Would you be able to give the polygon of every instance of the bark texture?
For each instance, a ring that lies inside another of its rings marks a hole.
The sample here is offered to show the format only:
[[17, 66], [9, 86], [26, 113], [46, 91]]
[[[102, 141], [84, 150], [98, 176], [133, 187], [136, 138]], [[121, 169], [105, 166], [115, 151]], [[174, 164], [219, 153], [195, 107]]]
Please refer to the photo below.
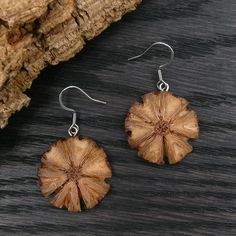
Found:
[[33, 81], [39, 75], [40, 71], [48, 65], [55, 65], [72, 57], [82, 49], [87, 41], [92, 39], [102, 32], [113, 22], [117, 21], [126, 13], [135, 9], [142, 0], [40, 0], [36, 1], [30, 0], [2, 0], [0, 7], [0, 128], [4, 128], [7, 124], [9, 117], [16, 111], [29, 104], [30, 98], [23, 93], [26, 89], [30, 88]]

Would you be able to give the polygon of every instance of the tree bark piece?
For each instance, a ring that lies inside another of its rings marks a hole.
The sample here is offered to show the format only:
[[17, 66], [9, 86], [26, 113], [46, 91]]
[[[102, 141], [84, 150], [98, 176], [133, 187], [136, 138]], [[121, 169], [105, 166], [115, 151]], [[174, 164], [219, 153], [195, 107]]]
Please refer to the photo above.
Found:
[[92, 39], [98, 35], [112, 23], [120, 19], [126, 13], [135, 9], [142, 0], [41, 0], [37, 1], [31, 0], [2, 0], [0, 7], [0, 85], [0, 128], [4, 128], [7, 125], [9, 117], [16, 111], [29, 104], [30, 98], [24, 94], [25, 90], [30, 88], [33, 81], [39, 75], [40, 71], [48, 65], [55, 65], [72, 57], [82, 49], [87, 41]]

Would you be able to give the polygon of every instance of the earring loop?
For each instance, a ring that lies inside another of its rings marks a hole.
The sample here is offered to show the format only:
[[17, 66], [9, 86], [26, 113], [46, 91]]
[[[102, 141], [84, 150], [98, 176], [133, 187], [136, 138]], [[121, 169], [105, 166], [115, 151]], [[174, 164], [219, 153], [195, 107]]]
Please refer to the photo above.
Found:
[[41, 161], [41, 165], [38, 170], [39, 185], [43, 196], [48, 197], [53, 194], [52, 205], [58, 208], [66, 208], [71, 212], [80, 212], [85, 209], [90, 209], [96, 206], [106, 195], [110, 189], [110, 184], [105, 182], [107, 179], [112, 177], [112, 171], [108, 161], [108, 158], [103, 148], [98, 145], [94, 140], [88, 137], [82, 138], [77, 134], [79, 130], [79, 126], [76, 124], [77, 114], [75, 109], [65, 106], [62, 100], [62, 96], [65, 91], [72, 88], [78, 90], [91, 100], [99, 103], [106, 104], [106, 102], [92, 98], [87, 93], [77, 86], [68, 86], [61, 91], [59, 95], [59, 101], [60, 105], [64, 110], [72, 112], [72, 124], [68, 131], [70, 137], [66, 137], [55, 142], [51, 145], [48, 151], [43, 154]]
[[169, 84], [163, 80], [162, 69], [171, 64], [174, 58], [174, 52], [171, 46], [162, 42], [155, 42], [142, 53], [127, 60], [133, 60], [141, 57], [149, 51], [153, 46], [158, 45], [166, 46], [171, 51], [170, 60], [164, 64], [157, 67], [157, 75], [159, 78], [156, 85], [160, 92], [150, 92], [142, 96], [141, 101], [134, 102], [128, 112], [125, 122], [125, 130], [129, 136], [128, 141], [131, 147], [138, 149], [138, 156], [140, 156], [147, 161], [161, 165], [168, 161], [170, 165], [181, 161], [188, 153], [192, 152], [192, 146], [188, 142], [189, 139], [197, 139], [199, 136], [199, 128], [197, 114], [188, 108], [188, 103], [186, 99], [172, 95], [169, 91]]
[[97, 99], [95, 99], [90, 96], [83, 90], [80, 87], [76, 86], [68, 86], [61, 91], [59, 95], [59, 101], [61, 108], [67, 111], [73, 112], [72, 113], [72, 124], [68, 130], [68, 134], [71, 136], [76, 136], [78, 134], [79, 130], [79, 126], [77, 124], [77, 114], [75, 109], [65, 106], [62, 100], [62, 96], [64, 92], [70, 89], [76, 89], [78, 90], [86, 96], [86, 97], [95, 102], [103, 104], [107, 104], [108, 103]]
[[171, 52], [170, 61], [166, 63], [159, 66], [158, 67], [158, 73], [159, 79], [157, 83], [157, 88], [162, 91], [169, 91], [169, 85], [168, 83], [164, 81], [162, 74], [162, 69], [171, 64], [174, 59], [174, 52], [173, 48], [169, 45], [163, 42], [156, 42], [151, 45], [142, 53], [136, 56], [129, 58], [128, 61], [130, 61], [141, 57], [147, 53], [151, 48], [157, 45], [161, 45], [165, 46], [169, 48]]

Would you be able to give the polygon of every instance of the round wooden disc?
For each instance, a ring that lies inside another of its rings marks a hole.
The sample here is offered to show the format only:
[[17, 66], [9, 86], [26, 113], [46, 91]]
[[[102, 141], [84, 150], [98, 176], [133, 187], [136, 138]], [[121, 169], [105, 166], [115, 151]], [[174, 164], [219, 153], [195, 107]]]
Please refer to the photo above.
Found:
[[94, 141], [90, 139], [81, 139], [77, 136], [75, 137], [70, 137], [60, 140], [53, 144], [51, 146], [50, 150], [43, 155], [41, 166], [38, 171], [38, 175], [42, 194], [47, 197], [54, 193], [56, 193], [52, 200], [52, 204], [56, 207], [60, 208], [64, 207], [73, 212], [81, 212], [81, 204], [84, 204], [86, 208], [92, 208], [101, 201], [110, 189], [110, 185], [105, 182], [105, 178], [111, 178], [112, 174], [111, 169], [107, 160], [107, 156], [102, 148], [98, 147]]
[[128, 140], [131, 147], [138, 149], [138, 155], [150, 162], [158, 164], [164, 164], [165, 156], [170, 164], [174, 164], [182, 160], [186, 155], [192, 151], [192, 147], [188, 142], [188, 138], [197, 139], [199, 135], [199, 129], [197, 116], [195, 112], [188, 109], [188, 102], [183, 98], [174, 96], [168, 92], [152, 92], [144, 95], [142, 98], [142, 102], [134, 102], [129, 111], [125, 121], [125, 129], [129, 136]]

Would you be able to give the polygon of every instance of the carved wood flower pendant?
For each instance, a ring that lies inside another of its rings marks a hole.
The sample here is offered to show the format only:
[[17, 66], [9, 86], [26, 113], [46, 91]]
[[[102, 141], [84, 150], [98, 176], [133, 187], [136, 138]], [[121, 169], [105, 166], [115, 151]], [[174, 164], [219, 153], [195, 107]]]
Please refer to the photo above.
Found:
[[110, 185], [105, 182], [105, 178], [110, 178], [112, 175], [111, 169], [108, 163], [106, 154], [102, 148], [98, 147], [94, 141], [90, 139], [81, 139], [77, 136], [57, 141], [57, 142], [51, 145], [51, 149], [47, 152], [46, 152], [42, 158], [42, 163], [40, 169], [39, 167], [38, 175], [40, 182], [40, 186], [42, 194], [47, 197], [54, 193], [56, 193], [52, 201], [53, 205], [58, 208], [68, 208], [68, 211], [77, 212], [81, 212], [81, 204], [84, 204], [86, 208], [92, 208], [100, 202], [110, 189]]
[[183, 98], [174, 96], [168, 92], [152, 92], [144, 95], [142, 98], [142, 103], [136, 102], [131, 106], [125, 121], [125, 129], [129, 136], [128, 140], [131, 147], [138, 149], [138, 155], [142, 157], [147, 161], [161, 165], [165, 163], [165, 156], [170, 164], [174, 164], [182, 160], [186, 155], [192, 151], [192, 146], [188, 142], [189, 139], [197, 139], [199, 136], [199, 129], [197, 116], [195, 112], [188, 109], [188, 102]]

